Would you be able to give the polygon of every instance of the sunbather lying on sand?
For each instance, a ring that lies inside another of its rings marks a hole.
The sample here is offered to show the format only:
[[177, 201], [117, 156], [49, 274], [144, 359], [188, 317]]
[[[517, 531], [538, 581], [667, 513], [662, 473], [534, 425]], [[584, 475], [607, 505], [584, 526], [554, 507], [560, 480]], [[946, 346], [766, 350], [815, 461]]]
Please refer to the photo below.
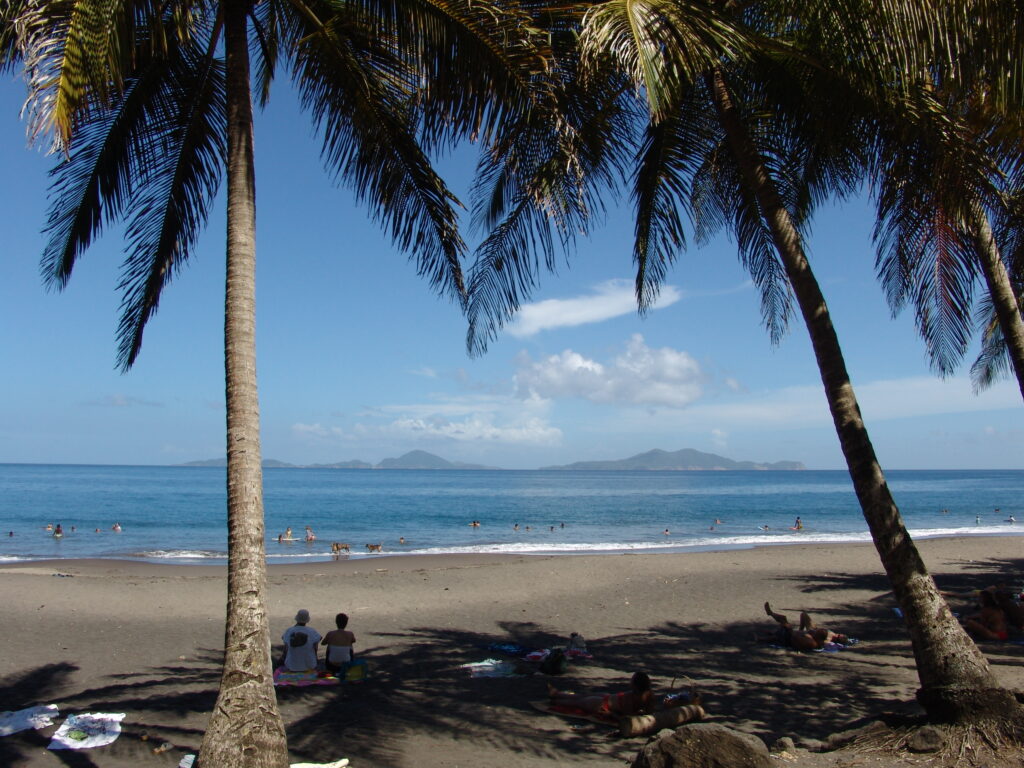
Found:
[[549, 697], [552, 704], [560, 706], [572, 707], [594, 715], [625, 716], [649, 712], [651, 707], [651, 680], [645, 672], [635, 672], [631, 679], [631, 690], [612, 694], [578, 694], [560, 691], [549, 683], [548, 688]]
[[783, 646], [803, 651], [821, 649], [828, 641], [845, 645], [848, 639], [846, 635], [833, 632], [824, 628], [814, 627], [811, 617], [805, 612], [801, 612], [799, 628], [793, 628], [785, 615], [775, 613], [771, 610], [770, 603], [766, 601], [764, 605], [766, 614], [771, 617], [779, 624], [779, 628], [771, 633], [756, 633], [756, 639], [761, 642], [773, 642]]

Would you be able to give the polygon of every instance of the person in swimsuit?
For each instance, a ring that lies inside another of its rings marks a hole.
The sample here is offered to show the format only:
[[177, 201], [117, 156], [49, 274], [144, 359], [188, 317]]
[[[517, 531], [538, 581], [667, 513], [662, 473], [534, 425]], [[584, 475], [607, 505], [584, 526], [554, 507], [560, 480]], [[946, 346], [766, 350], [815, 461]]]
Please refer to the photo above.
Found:
[[332, 672], [339, 672], [351, 662], [353, 657], [353, 646], [356, 640], [354, 634], [346, 628], [349, 620], [348, 616], [344, 613], [337, 613], [336, 618], [337, 629], [328, 632], [321, 641], [322, 645], [326, 646], [325, 667]]
[[758, 633], [754, 636], [760, 642], [768, 642], [802, 651], [821, 649], [828, 641], [846, 645], [847, 636], [819, 627], [815, 627], [808, 613], [801, 611], [799, 627], [795, 628], [790, 625], [786, 616], [773, 612], [767, 600], [764, 605], [765, 612], [778, 623], [779, 628], [771, 633]]
[[1006, 612], [1000, 607], [992, 590], [984, 589], [979, 592], [980, 606], [979, 612], [964, 619], [963, 626], [972, 637], [983, 640], [997, 640], [1004, 641], [1009, 639], [1009, 628]]
[[645, 673], [639, 670], [631, 677], [631, 687], [629, 691], [609, 694], [578, 694], [560, 691], [548, 683], [548, 693], [551, 704], [559, 706], [571, 707], [597, 716], [619, 717], [650, 712], [652, 695], [650, 677]]

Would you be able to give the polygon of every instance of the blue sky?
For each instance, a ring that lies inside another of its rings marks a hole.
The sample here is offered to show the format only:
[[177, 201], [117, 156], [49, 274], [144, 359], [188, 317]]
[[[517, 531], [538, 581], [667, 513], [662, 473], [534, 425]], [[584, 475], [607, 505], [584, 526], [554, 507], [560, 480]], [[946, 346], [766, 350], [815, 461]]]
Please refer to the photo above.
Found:
[[[299, 463], [381, 459], [421, 448], [452, 460], [523, 469], [578, 460], [623, 458], [646, 450], [691, 447], [745, 461], [797, 460], [816, 470], [844, 467], [805, 329], [798, 320], [774, 349], [760, 323], [758, 298], [726, 238], [683, 254], [670, 272], [658, 307], [640, 319], [632, 300], [631, 225], [627, 206], [611, 205], [607, 220], [554, 275], [546, 275], [532, 302], [481, 359], [465, 355], [465, 323], [456, 306], [436, 297], [345, 190], [332, 185], [320, 164], [317, 143], [288, 92], [281, 88], [256, 128], [258, 209], [258, 357], [264, 457]], [[63, 294], [45, 290], [38, 274], [50, 158], [40, 149], [28, 149], [18, 112], [24, 95], [20, 81], [0, 83], [0, 138], [5, 146], [0, 198], [5, 221], [0, 276], [0, 360], [0, 462], [172, 464], [224, 455], [223, 315], [224, 209], [219, 204], [192, 260], [168, 289], [148, 329], [139, 363], [124, 376], [115, 369], [120, 233], [112, 230], [86, 253]], [[975, 396], [964, 369], [943, 381], [932, 375], [909, 312], [893, 320], [874, 277], [870, 208], [861, 200], [819, 212], [810, 246], [813, 266], [829, 303], [871, 436], [884, 468], [1021, 468], [1024, 422], [1020, 393], [1009, 380]], [[467, 163], [448, 160], [454, 190], [466, 195]]]

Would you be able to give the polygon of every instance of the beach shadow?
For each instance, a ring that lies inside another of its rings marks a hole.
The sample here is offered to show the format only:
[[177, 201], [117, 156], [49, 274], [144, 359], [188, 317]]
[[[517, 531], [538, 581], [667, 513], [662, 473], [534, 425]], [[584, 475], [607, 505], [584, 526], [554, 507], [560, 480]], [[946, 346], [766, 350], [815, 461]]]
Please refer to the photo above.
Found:
[[[8, 676], [0, 683], [0, 699], [3, 709], [13, 711], [41, 704], [50, 703], [58, 691], [62, 690], [72, 674], [78, 670], [78, 666], [65, 662], [45, 665], [21, 673]], [[0, 765], [14, 765], [16, 760], [25, 759], [26, 753], [47, 747], [50, 740], [49, 734], [57, 728], [53, 727], [40, 731], [29, 729], [0, 739]]]

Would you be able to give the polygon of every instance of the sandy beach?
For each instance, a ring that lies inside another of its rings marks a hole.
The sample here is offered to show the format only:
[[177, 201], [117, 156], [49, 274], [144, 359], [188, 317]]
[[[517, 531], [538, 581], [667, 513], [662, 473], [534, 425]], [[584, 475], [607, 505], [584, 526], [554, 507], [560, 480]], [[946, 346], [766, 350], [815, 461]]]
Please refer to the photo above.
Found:
[[[497, 656], [487, 645], [512, 641], [531, 648], [564, 645], [571, 631], [584, 634], [594, 659], [573, 665], [558, 685], [577, 690], [620, 688], [636, 668], [650, 672], [658, 693], [692, 680], [705, 694], [711, 719], [771, 741], [785, 735], [822, 738], [864, 717], [886, 711], [912, 712], [916, 679], [909, 643], [874, 549], [869, 545], [815, 545], [664, 555], [391, 557], [270, 567], [268, 595], [272, 637], [278, 639], [300, 607], [310, 610], [314, 627], [325, 633], [339, 610], [349, 613], [359, 652], [370, 664], [371, 679], [359, 685], [277, 689], [293, 761], [324, 762], [347, 756], [354, 768], [528, 767], [560, 764], [621, 765], [635, 754], [646, 738], [622, 739], [607, 727], [538, 713], [528, 703], [544, 697], [546, 676], [471, 678], [460, 665]], [[124, 712], [123, 734], [113, 745], [77, 753], [46, 750], [52, 728], [0, 738], [0, 765], [171, 766], [197, 748], [217, 690], [226, 587], [224, 567], [71, 560], [0, 565], [4, 654], [0, 658], [0, 710], [55, 703], [63, 713]], [[1020, 537], [972, 537], [918, 542], [940, 588], [967, 589], [1005, 580], [1020, 585], [1024, 570]], [[764, 600], [793, 617], [807, 609], [819, 623], [859, 638], [860, 644], [835, 654], [802, 654], [753, 643], [753, 631], [772, 627], [763, 610]], [[992, 643], [982, 645], [1003, 684], [1024, 689], [1024, 645]], [[163, 741], [173, 749], [153, 754]], [[970, 609], [963, 600], [953, 610]]]

